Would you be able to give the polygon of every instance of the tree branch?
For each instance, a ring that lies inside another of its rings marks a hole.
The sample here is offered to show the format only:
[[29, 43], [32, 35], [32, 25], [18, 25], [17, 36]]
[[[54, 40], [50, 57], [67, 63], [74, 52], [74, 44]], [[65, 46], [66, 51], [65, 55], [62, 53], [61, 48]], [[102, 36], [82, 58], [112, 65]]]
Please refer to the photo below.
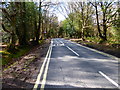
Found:
[[4, 31], [9, 33], [12, 34], [12, 32], [11, 32], [5, 28], [4, 24], [3, 23], [1, 24]]

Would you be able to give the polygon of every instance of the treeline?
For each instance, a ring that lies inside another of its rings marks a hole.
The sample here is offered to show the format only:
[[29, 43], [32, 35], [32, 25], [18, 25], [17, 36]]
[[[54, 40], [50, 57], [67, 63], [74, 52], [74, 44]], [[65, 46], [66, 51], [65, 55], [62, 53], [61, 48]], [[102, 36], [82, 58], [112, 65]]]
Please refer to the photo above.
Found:
[[[43, 40], [49, 38], [59, 37], [76, 38], [82, 38], [82, 40], [84, 40], [90, 38], [94, 40], [98, 38], [100, 43], [107, 41], [109, 41], [119, 43], [120, 41], [120, 2], [105, 1], [97, 2], [67, 2], [63, 4], [63, 3], [58, 5], [58, 3], [46, 2], [42, 2], [40, 1], [39, 3], [31, 2], [1, 2], [0, 7], [1, 12], [2, 10], [2, 16], [0, 19], [2, 21], [1, 25], [3, 29], [0, 29], [2, 33], [2, 39], [3, 43], [7, 44], [9, 52], [15, 49], [17, 44], [17, 46], [31, 45], [31, 44], [35, 45], [39, 44], [39, 40]], [[59, 24], [58, 19], [54, 11], [59, 11], [66, 19]]]
[[35, 45], [39, 44], [39, 40], [43, 40], [47, 38], [51, 38], [53, 34], [52, 31], [56, 29], [58, 25], [57, 21], [57, 17], [53, 14], [49, 14], [49, 12], [50, 6], [55, 5], [57, 4], [48, 3], [44, 3], [40, 1], [39, 3], [31, 2], [2, 2], [1, 5], [2, 15], [1, 19], [2, 21], [1, 26], [2, 24], [2, 29], [1, 31], [3, 36], [2, 37], [3, 44], [4, 43], [8, 44], [8, 50], [11, 51], [15, 50], [16, 49], [16, 45], [18, 46], [22, 46], [34, 44]]
[[62, 21], [61, 24], [59, 31], [60, 38], [61, 37], [79, 38], [83, 38], [81, 39], [84, 40], [88, 38], [94, 38], [92, 39], [98, 38], [100, 43], [107, 41], [111, 41], [118, 43], [120, 42], [120, 2], [107, 1], [103, 1], [99, 2], [95, 1], [96, 2], [69, 2], [62, 6], [61, 7], [62, 10], [64, 11], [63, 14], [66, 18], [66, 20]]

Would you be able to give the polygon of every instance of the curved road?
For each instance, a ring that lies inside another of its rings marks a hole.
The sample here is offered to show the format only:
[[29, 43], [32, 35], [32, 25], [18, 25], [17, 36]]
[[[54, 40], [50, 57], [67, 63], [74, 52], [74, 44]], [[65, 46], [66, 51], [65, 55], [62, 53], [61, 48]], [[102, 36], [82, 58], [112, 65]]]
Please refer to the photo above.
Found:
[[[118, 86], [118, 60], [112, 58], [108, 56], [101, 54], [83, 46], [76, 43], [70, 42], [72, 41], [65, 40], [61, 38], [56, 38], [51, 40], [51, 46], [48, 52], [48, 56], [46, 56], [46, 62], [44, 62], [44, 66], [42, 71], [39, 71], [43, 73], [42, 74], [39, 78], [39, 74], [37, 80], [39, 81], [36, 86], [37, 87], [33, 86], [39, 90], [41, 89], [50, 90], [61, 90], [65, 89], [66, 90], [67, 88], [70, 90], [74, 89], [81, 90], [117, 90]], [[63, 89], [60, 89], [61, 88]]]

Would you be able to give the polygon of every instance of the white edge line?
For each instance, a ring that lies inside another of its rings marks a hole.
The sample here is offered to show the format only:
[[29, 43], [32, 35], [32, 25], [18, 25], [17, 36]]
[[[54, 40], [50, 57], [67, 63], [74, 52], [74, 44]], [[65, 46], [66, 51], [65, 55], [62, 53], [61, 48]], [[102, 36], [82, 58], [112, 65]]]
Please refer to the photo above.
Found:
[[78, 56], [80, 55], [77, 53], [69, 47], [67, 45], [66, 47], [70, 50], [75, 54]]
[[119, 60], [120, 60], [120, 58], [117, 57], [104, 52], [96, 50], [97, 49], [90, 48], [82, 45], [75, 42], [70, 41], [73, 43], [77, 44], [77, 45], [85, 48], [93, 51], [104, 55], [112, 58], [112, 59]]
[[102, 72], [101, 71], [97, 71], [103, 76], [114, 85], [117, 87], [119, 87], [119, 86], [116, 82], [111, 79], [106, 75]]
[[34, 86], [33, 90], [36, 90], [38, 86], [39, 82], [40, 84], [40, 79], [43, 72], [43, 70], [45, 66], [45, 64], [48, 58], [47, 58], [49, 54], [50, 50], [50, 45], [49, 48], [44, 61], [39, 72], [39, 73], [37, 77], [37, 79]]
[[50, 52], [46, 66], [45, 71], [43, 76], [43, 80], [42, 81], [40, 90], [44, 90], [45, 85], [46, 81], [47, 74], [49, 65], [51, 55], [52, 49], [52, 42], [51, 44], [51, 48]]

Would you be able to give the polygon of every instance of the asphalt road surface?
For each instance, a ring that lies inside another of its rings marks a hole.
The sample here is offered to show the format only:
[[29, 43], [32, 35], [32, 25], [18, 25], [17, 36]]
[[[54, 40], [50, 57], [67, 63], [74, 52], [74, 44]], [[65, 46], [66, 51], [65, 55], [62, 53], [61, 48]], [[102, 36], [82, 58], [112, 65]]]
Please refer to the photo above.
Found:
[[103, 89], [112, 90], [117, 90], [119, 86], [118, 81], [118, 60], [111, 57], [112, 56], [107, 56], [103, 54], [101, 54], [83, 46], [76, 43], [70, 42], [72, 41], [65, 40], [61, 38], [56, 38], [51, 40], [51, 45], [48, 51], [48, 55], [46, 55], [46, 62], [44, 62], [43, 69], [41, 72], [40, 70], [41, 76], [38, 75], [36, 88], [39, 90], [41, 89], [50, 90], [60, 90], [66, 89], [73, 90], [73, 89], [80, 90], [105, 90]]

